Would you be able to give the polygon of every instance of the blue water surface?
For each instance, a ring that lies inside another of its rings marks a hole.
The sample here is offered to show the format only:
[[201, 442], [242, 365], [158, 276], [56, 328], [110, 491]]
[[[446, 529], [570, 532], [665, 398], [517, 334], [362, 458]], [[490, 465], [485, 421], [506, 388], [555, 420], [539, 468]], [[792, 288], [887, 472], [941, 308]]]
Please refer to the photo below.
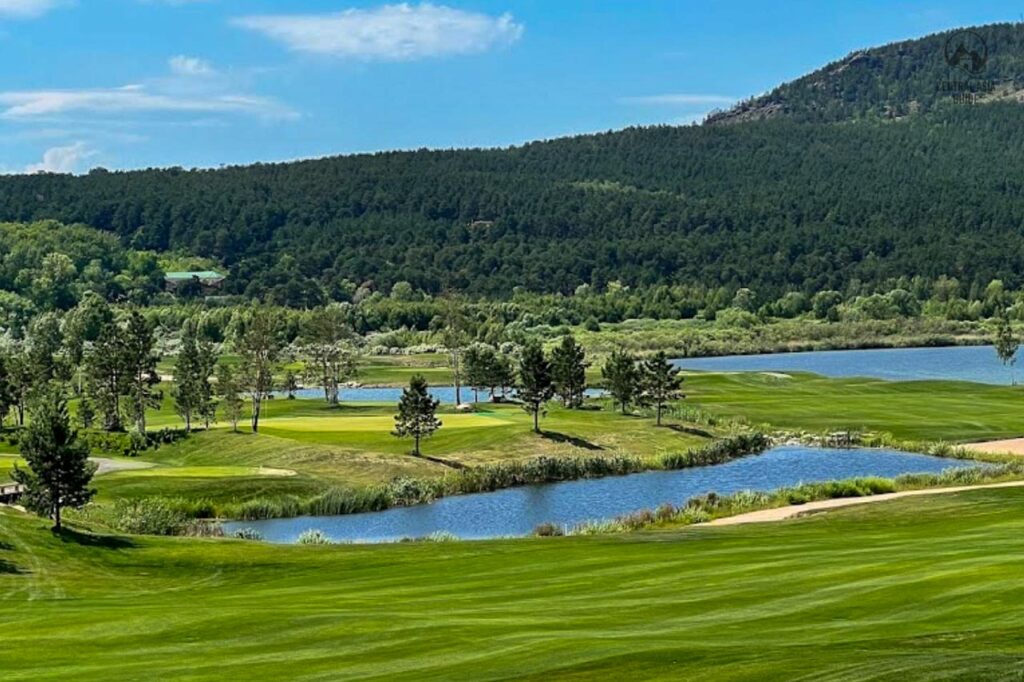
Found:
[[685, 369], [712, 371], [806, 371], [830, 377], [871, 377], [889, 380], [925, 380], [946, 379], [1008, 385], [1016, 375], [999, 361], [992, 346], [959, 346], [952, 347], [825, 351], [677, 359], [674, 363]]
[[421, 537], [443, 530], [464, 539], [527, 535], [541, 522], [571, 525], [590, 519], [609, 518], [643, 508], [652, 508], [667, 501], [679, 505], [691, 497], [713, 491], [723, 495], [743, 490], [764, 491], [809, 482], [864, 476], [893, 477], [904, 473], [939, 472], [945, 469], [978, 466], [977, 462], [954, 460], [882, 449], [835, 449], [798, 446], [780, 446], [761, 454], [718, 465], [522, 487], [492, 492], [443, 498], [434, 503], [352, 515], [279, 519], [224, 524], [228, 533], [240, 528], [255, 528], [270, 542], [291, 543], [305, 530], [318, 529], [338, 541], [374, 542], [391, 541], [407, 537]]

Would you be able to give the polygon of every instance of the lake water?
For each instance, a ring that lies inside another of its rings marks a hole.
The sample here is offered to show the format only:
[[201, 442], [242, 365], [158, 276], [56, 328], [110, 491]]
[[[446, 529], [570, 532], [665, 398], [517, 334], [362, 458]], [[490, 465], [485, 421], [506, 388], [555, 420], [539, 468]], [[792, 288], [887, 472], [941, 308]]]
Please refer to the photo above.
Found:
[[1012, 381], [1012, 372], [999, 361], [992, 346], [961, 346], [953, 347], [828, 351], [678, 359], [673, 362], [686, 369], [713, 371], [805, 371], [831, 377], [872, 377], [890, 380], [923, 380], [946, 379], [1009, 385]]
[[[341, 389], [339, 393], [341, 402], [380, 402], [397, 403], [402, 395], [403, 387], [355, 387]], [[429, 393], [443, 404], [455, 404], [455, 391], [454, 386], [430, 386]], [[304, 388], [295, 392], [296, 398], [307, 399], [324, 399], [323, 388]], [[461, 391], [462, 402], [473, 402], [474, 394], [472, 390], [463, 387]], [[603, 395], [603, 391], [596, 389], [588, 389], [586, 393], [588, 397], [598, 397]], [[487, 402], [489, 398], [489, 393], [481, 391], [479, 397], [481, 402]], [[275, 394], [278, 400], [285, 395], [279, 392]], [[508, 396], [513, 396], [515, 391], [509, 391]]]
[[528, 535], [541, 522], [571, 525], [590, 519], [604, 519], [667, 502], [679, 505], [691, 497], [713, 491], [723, 495], [744, 490], [766, 491], [801, 483], [865, 476], [893, 477], [904, 473], [939, 472], [945, 469], [979, 465], [975, 463], [881, 449], [837, 449], [782, 445], [757, 456], [750, 456], [719, 465], [513, 488], [494, 492], [448, 497], [434, 503], [359, 514], [226, 523], [226, 533], [241, 528], [255, 528], [270, 542], [291, 543], [306, 529], [319, 529], [335, 540], [363, 542], [395, 541], [404, 537], [423, 537], [438, 531], [446, 531], [464, 539]]

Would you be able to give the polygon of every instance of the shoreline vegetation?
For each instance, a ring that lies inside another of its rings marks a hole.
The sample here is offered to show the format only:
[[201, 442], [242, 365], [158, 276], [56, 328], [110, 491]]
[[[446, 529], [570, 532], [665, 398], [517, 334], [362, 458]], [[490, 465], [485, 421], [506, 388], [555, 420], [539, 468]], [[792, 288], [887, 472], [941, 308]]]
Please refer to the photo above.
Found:
[[886, 435], [834, 434], [796, 434], [778, 433], [773, 438], [778, 444], [789, 443], [823, 447], [851, 447], [883, 448], [944, 458], [976, 461], [987, 466], [947, 470], [937, 474], [905, 474], [894, 478], [862, 477], [810, 483], [766, 491], [747, 490], [728, 495], [719, 495], [713, 491], [684, 501], [679, 507], [668, 501], [653, 509], [641, 509], [608, 519], [596, 519], [569, 526], [546, 523], [540, 524], [534, 531], [535, 536], [584, 535], [620, 533], [659, 527], [695, 525], [750, 512], [789, 506], [798, 506], [809, 502], [850, 497], [863, 497], [914, 490], [1024, 480], [1024, 460], [1019, 456], [1000, 453], [988, 453], [944, 442], [922, 442], [898, 440]]
[[[120, 530], [135, 529], [158, 535], [172, 535], [181, 533], [208, 534], [195, 520], [215, 525], [221, 521], [249, 521], [306, 516], [341, 515], [385, 510], [390, 508], [428, 503], [443, 497], [494, 491], [521, 486], [625, 475], [658, 470], [672, 470], [723, 463], [737, 458], [758, 454], [771, 446], [771, 439], [758, 431], [722, 438], [684, 452], [647, 457], [615, 455], [559, 458], [542, 457], [463, 469], [433, 479], [400, 478], [385, 484], [354, 488], [335, 488], [308, 498], [282, 495], [220, 505], [204, 500], [154, 497], [135, 500], [114, 507], [113, 518], [105, 522]], [[89, 519], [91, 510], [85, 510], [81, 515]]]

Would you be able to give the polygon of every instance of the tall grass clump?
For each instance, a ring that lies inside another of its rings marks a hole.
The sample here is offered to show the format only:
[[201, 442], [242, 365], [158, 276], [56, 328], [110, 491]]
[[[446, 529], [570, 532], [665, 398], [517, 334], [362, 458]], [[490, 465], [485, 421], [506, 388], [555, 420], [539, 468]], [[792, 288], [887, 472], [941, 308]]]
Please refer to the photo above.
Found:
[[308, 529], [300, 534], [296, 542], [301, 545], [325, 545], [334, 544], [328, 536], [318, 529]]
[[189, 522], [188, 516], [171, 505], [165, 500], [158, 498], [148, 498], [146, 499], [120, 499], [115, 502], [113, 513], [112, 525], [118, 530], [126, 533], [150, 535], [177, 535], [183, 533]]

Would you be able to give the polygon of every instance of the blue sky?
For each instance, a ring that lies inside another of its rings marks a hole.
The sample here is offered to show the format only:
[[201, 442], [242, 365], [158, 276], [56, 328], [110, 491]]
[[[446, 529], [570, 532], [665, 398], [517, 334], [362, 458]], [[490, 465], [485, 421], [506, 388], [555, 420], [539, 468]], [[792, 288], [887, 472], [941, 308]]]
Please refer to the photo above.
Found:
[[399, 148], [494, 146], [639, 124], [686, 123], [742, 97], [761, 92], [857, 49], [969, 24], [1022, 20], [1024, 5], [1018, 2], [726, 2], [575, 0], [485, 0], [398, 4], [335, 0], [0, 0], [0, 172], [53, 171], [82, 172], [92, 167], [209, 166]]

